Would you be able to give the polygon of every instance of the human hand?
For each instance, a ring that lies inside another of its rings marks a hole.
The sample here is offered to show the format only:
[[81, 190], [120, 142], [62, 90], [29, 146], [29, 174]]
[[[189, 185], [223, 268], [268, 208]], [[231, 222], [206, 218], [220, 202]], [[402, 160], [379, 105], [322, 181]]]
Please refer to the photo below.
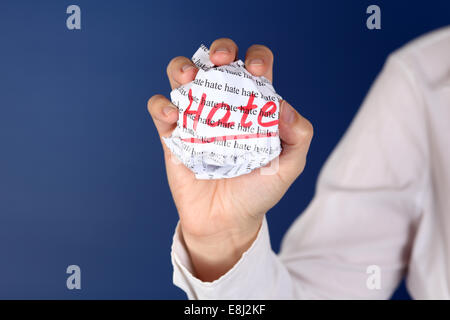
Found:
[[[312, 125], [284, 100], [280, 104], [279, 134], [282, 144], [282, 151], [278, 160], [278, 171], [271, 175], [262, 175], [259, 168], [248, 174], [229, 179], [209, 180], [197, 180], [193, 172], [178, 161], [173, 161], [171, 152], [162, 141], [168, 181], [180, 218], [181, 232], [192, 261], [196, 276], [203, 281], [213, 281], [228, 271], [250, 246], [256, 237], [265, 213], [277, 203], [304, 168], [307, 154], [313, 133]], [[160, 136], [170, 137], [178, 119], [178, 109], [162, 95], [154, 95], [148, 102], [148, 108]], [[273, 53], [266, 46], [254, 45], [248, 49], [245, 59], [246, 69], [255, 76], [263, 76], [272, 82]], [[168, 65], [167, 72], [172, 90], [194, 80], [198, 70], [189, 58], [176, 56]], [[236, 60], [238, 49], [233, 40], [223, 38], [213, 42], [210, 49], [210, 59], [217, 66], [226, 65]]]

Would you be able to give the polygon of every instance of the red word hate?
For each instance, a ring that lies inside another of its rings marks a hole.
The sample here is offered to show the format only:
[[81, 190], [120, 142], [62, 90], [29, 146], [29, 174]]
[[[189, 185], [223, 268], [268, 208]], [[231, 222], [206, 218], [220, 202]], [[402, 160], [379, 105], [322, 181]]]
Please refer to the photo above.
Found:
[[[231, 109], [229, 105], [223, 102], [221, 103], [216, 103], [209, 112], [206, 119], [206, 124], [213, 128], [219, 125], [228, 128], [232, 127], [236, 124], [232, 121], [228, 121], [231, 115]], [[189, 104], [183, 115], [183, 128], [187, 128], [187, 119], [188, 115], [195, 115], [193, 124], [193, 128], [195, 131], [200, 118], [206, 101], [206, 94], [203, 93], [198, 106], [197, 110], [191, 110], [194, 99], [192, 95], [192, 89], [190, 89], [188, 94], [189, 100]], [[261, 127], [270, 127], [278, 124], [278, 119], [276, 119], [268, 122], [266, 118], [273, 118], [274, 113], [277, 111], [277, 105], [272, 101], [265, 103], [258, 114], [257, 121]], [[248, 121], [248, 115], [253, 109], [257, 109], [259, 107], [253, 103], [255, 96], [252, 94], [249, 98], [246, 106], [237, 107], [242, 111], [242, 116], [240, 122], [240, 126], [244, 128], [250, 127], [253, 123], [252, 121]], [[221, 108], [226, 110], [226, 113], [219, 119], [214, 119], [216, 112]]]

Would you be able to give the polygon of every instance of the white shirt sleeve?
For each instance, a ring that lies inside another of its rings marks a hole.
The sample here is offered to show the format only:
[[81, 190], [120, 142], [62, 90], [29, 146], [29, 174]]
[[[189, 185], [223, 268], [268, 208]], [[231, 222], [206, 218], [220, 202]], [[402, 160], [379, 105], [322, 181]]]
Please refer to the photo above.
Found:
[[423, 126], [420, 91], [407, 64], [394, 54], [388, 60], [382, 72], [377, 79], [349, 129], [322, 169], [314, 198], [306, 210], [293, 224], [283, 240], [280, 254], [276, 255], [271, 249], [267, 222], [265, 218], [255, 241], [233, 268], [215, 282], [203, 282], [193, 276], [188, 254], [177, 227], [172, 247], [173, 277], [174, 283], [186, 292], [190, 299], [378, 299], [389, 298], [405, 273], [417, 220], [419, 216], [427, 163], [425, 134], [426, 130]]
[[[172, 261], [174, 268], [174, 273], [173, 280], [175, 284], [185, 291], [189, 299], [287, 299], [293, 296], [286, 286], [291, 280], [287, 270], [271, 249], [267, 223], [265, 217], [255, 240], [250, 248], [246, 251], [238, 262], [224, 275], [218, 279], [212, 282], [204, 282], [193, 276], [192, 267], [182, 237], [180, 237], [179, 224], [176, 229], [172, 249]], [[270, 283], [265, 281], [269, 279], [274, 280]], [[259, 289], [264, 286], [264, 290]]]

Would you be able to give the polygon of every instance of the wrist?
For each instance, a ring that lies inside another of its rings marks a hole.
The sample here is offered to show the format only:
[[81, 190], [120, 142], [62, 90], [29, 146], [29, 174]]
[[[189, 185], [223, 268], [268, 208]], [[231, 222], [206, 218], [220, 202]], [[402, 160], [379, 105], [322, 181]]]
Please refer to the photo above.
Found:
[[252, 224], [252, 226], [243, 230], [228, 230], [212, 235], [202, 236], [192, 235], [184, 230], [182, 224], [180, 229], [182, 237], [188, 251], [192, 263], [194, 275], [201, 280], [209, 282], [214, 281], [227, 272], [239, 261], [243, 253], [249, 249], [255, 240], [262, 224], [262, 218], [256, 223]]

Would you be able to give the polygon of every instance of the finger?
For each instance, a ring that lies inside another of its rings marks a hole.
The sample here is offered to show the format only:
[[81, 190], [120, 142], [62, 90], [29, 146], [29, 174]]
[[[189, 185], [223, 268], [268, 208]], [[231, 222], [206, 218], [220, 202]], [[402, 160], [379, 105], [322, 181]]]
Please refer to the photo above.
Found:
[[[166, 137], [170, 135], [176, 126], [176, 124], [178, 117], [178, 110], [168, 99], [161, 95], [155, 95], [148, 100], [148, 110], [152, 117], [160, 137]], [[184, 184], [190, 179], [194, 181], [195, 177], [191, 171], [181, 163], [175, 155], [171, 153], [165, 143], [161, 141], [164, 152], [164, 156], [169, 182], [169, 184], [180, 183], [181, 180]]]
[[217, 66], [225, 65], [230, 63], [236, 60], [237, 55], [238, 51], [238, 47], [233, 40], [226, 38], [216, 39], [211, 45], [210, 48], [210, 60]]
[[286, 181], [292, 183], [303, 170], [306, 162], [306, 158], [313, 135], [313, 127], [309, 121], [298, 113], [290, 104], [283, 100], [281, 101], [281, 110], [279, 122], [279, 132], [282, 145], [282, 152], [279, 158], [279, 175]]
[[245, 65], [247, 70], [252, 74], [256, 76], [265, 76], [268, 80], [272, 82], [273, 74], [272, 75], [273, 63], [274, 59], [272, 51], [267, 47], [263, 45], [252, 45], [247, 51], [245, 59]]
[[193, 81], [198, 71], [198, 70], [194, 64], [191, 60], [185, 57], [180, 56], [172, 59], [169, 63], [167, 67], [167, 73], [172, 90], [179, 87], [182, 85]]
[[161, 95], [155, 95], [149, 99], [147, 107], [150, 114], [154, 122], [160, 137], [165, 137], [169, 136], [175, 127], [178, 117], [178, 111], [177, 107], [172, 104], [168, 99]]

